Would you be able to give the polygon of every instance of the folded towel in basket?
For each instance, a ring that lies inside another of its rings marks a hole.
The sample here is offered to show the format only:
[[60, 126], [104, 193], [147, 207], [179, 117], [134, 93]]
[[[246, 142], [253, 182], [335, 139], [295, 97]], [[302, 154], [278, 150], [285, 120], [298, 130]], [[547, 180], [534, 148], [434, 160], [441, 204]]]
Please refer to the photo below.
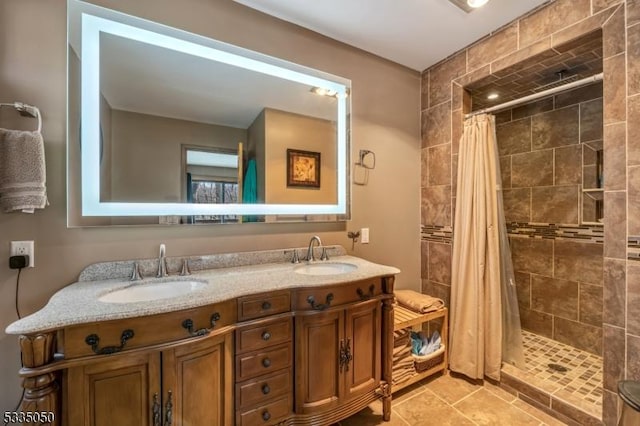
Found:
[[407, 308], [420, 313], [426, 313], [436, 311], [444, 307], [444, 301], [441, 299], [427, 295], [421, 294], [411, 290], [397, 290], [394, 292], [397, 302], [401, 305]]
[[29, 131], [9, 130], [0, 128], [0, 207], [6, 212], [19, 211], [33, 213], [35, 208], [44, 208], [48, 203], [46, 193], [46, 173], [44, 145], [41, 133], [37, 131]]

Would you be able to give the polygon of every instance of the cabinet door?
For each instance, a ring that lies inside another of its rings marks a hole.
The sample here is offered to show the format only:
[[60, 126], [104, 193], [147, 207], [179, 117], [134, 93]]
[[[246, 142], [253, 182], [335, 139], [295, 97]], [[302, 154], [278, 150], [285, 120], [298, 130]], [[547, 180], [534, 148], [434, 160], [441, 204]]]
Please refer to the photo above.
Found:
[[[160, 353], [131, 355], [106, 360], [88, 365], [70, 368], [66, 371], [65, 389], [68, 426], [130, 426], [153, 425], [154, 409], [160, 414]], [[154, 407], [154, 396], [156, 403]]]
[[348, 369], [343, 368], [346, 384], [346, 398], [352, 398], [375, 389], [379, 385], [381, 374], [381, 303], [375, 299], [346, 309], [345, 313], [346, 331], [345, 337], [346, 345], [352, 358], [348, 364]]
[[343, 338], [344, 328], [344, 315], [342, 310], [303, 314], [296, 317], [296, 335], [295, 339], [296, 351], [295, 367], [296, 371], [296, 403], [296, 413], [305, 414], [323, 411], [336, 406], [342, 397], [343, 387], [342, 375], [339, 370], [340, 343]]
[[[164, 426], [188, 426], [199, 425], [216, 426], [231, 425], [233, 420], [233, 381], [232, 336], [230, 332], [224, 335], [211, 336], [195, 341], [191, 344], [162, 352], [162, 377]], [[170, 422], [166, 420], [168, 409], [170, 413]]]

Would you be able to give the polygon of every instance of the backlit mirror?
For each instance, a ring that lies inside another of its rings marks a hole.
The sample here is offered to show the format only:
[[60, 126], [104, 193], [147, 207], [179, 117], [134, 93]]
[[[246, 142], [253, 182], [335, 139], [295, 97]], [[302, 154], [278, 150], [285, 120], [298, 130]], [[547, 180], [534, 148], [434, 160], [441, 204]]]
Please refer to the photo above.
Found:
[[263, 55], [214, 40], [75, 0], [68, 1], [68, 218], [69, 226], [129, 224], [228, 223], [286, 220], [339, 220], [349, 218], [348, 168], [348, 131], [350, 82], [346, 79]]

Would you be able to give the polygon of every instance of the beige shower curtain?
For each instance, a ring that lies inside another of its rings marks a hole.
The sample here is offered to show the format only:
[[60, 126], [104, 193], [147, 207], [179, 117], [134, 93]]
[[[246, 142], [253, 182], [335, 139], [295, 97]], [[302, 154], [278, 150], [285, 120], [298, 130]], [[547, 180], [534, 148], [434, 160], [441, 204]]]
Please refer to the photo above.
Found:
[[453, 245], [451, 298], [450, 369], [472, 378], [481, 379], [486, 376], [499, 381], [502, 360], [522, 367], [524, 362], [515, 287], [503, 212], [494, 115], [480, 114], [466, 120], [460, 145], [457, 180], [457, 195]]

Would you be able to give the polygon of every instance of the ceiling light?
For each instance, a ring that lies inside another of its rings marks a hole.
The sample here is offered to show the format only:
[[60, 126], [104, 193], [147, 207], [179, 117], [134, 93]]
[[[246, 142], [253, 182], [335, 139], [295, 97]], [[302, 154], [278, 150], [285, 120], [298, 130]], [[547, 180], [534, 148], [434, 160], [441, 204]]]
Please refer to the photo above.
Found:
[[488, 100], [494, 100], [498, 98], [499, 98], [499, 94], [494, 92], [487, 95], [487, 97]]
[[489, 0], [467, 0], [467, 4], [471, 7], [473, 8], [477, 8], [481, 7], [486, 4]]
[[313, 87], [310, 91], [318, 95], [332, 97], [337, 97], [337, 91], [329, 89], [318, 87]]

